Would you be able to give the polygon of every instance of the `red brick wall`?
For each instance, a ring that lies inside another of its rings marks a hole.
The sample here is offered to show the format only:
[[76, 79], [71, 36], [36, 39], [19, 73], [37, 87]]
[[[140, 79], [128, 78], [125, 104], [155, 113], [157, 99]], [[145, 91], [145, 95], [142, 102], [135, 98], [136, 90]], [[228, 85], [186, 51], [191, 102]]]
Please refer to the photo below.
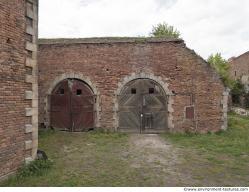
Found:
[[[216, 73], [211, 69], [209, 65], [192, 51], [185, 47], [185, 43], [178, 41], [152, 41], [128, 39], [119, 42], [112, 39], [92, 39], [88, 40], [41, 40], [39, 47], [38, 61], [39, 69], [39, 106], [39, 122], [43, 123], [48, 120], [45, 119], [46, 98], [48, 91], [56, 78], [66, 73], [79, 73], [89, 78], [96, 87], [100, 95], [100, 108], [101, 106], [99, 126], [106, 129], [113, 129], [114, 125], [113, 113], [115, 92], [118, 88], [118, 84], [126, 77], [130, 76], [132, 73], [141, 74], [141, 73], [152, 74], [157, 77], [161, 77], [162, 81], [169, 84], [169, 90], [173, 91], [175, 94], [172, 98], [174, 102], [172, 106], [174, 111], [172, 111], [174, 128], [170, 131], [184, 131], [188, 130], [201, 132], [214, 131], [220, 130], [224, 122], [223, 119], [222, 103], [224, 87]], [[185, 106], [195, 105], [195, 120], [188, 120], [185, 117]], [[193, 103], [191, 103], [191, 95], [193, 95]]]
[[16, 171], [24, 161], [26, 157], [31, 156], [31, 150], [25, 150], [25, 140], [31, 140], [31, 134], [25, 134], [25, 125], [31, 123], [31, 117], [27, 117], [25, 110], [26, 108], [30, 108], [32, 104], [32, 100], [25, 99], [25, 91], [32, 90], [32, 84], [26, 83], [25, 79], [26, 75], [32, 73], [32, 69], [25, 66], [27, 51], [25, 50], [26, 42], [25, 32], [26, 28], [26, 20], [25, 16], [26, 12], [26, 1], [22, 0], [0, 0], [0, 179], [3, 177]]
[[234, 79], [241, 79], [241, 77], [245, 75], [248, 76], [249, 76], [249, 52], [247, 52], [235, 58], [231, 58], [229, 61], [230, 67], [230, 76]]

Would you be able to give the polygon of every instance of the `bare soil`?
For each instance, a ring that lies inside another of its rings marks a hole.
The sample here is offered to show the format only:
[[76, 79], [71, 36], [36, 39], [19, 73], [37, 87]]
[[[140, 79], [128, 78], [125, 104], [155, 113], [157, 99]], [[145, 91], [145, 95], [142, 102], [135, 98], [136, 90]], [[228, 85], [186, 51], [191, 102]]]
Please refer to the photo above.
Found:
[[156, 180], [160, 181], [159, 183], [163, 186], [176, 186], [193, 185], [198, 182], [189, 175], [185, 174], [181, 169], [180, 165], [182, 162], [181, 150], [163, 139], [159, 135], [153, 134], [147, 134], [141, 135], [135, 134], [130, 136], [129, 143], [129, 151], [132, 155], [131, 161], [131, 166], [135, 169], [145, 169], [149, 171], [143, 172], [145, 176], [152, 177]]
[[130, 162], [131, 162], [130, 166], [137, 170], [139, 173], [143, 173], [142, 177], [146, 178], [153, 183], [162, 186], [235, 186], [245, 186], [245, 184], [249, 183], [249, 167], [245, 167], [240, 161], [236, 163], [236, 159], [226, 155], [218, 154], [214, 157], [193, 149], [192, 148], [178, 147], [160, 136], [161, 135], [137, 135], [135, 134], [130, 136], [129, 143]]

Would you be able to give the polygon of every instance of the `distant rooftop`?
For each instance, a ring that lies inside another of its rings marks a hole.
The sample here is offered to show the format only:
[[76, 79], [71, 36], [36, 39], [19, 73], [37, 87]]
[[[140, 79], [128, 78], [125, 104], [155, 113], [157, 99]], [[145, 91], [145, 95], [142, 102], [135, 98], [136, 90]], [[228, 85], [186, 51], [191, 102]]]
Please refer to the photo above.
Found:
[[236, 57], [232, 57], [227, 61], [231, 62], [237, 59], [246, 55], [249, 55], [249, 51], [246, 52]]
[[161, 38], [157, 38], [147, 37], [149, 38], [141, 37], [99, 37], [95, 38], [68, 38], [48, 39], [39, 39], [39, 44], [100, 44], [119, 43], [154, 43], [167, 42], [181, 43], [185, 42], [181, 39], [177, 39]]

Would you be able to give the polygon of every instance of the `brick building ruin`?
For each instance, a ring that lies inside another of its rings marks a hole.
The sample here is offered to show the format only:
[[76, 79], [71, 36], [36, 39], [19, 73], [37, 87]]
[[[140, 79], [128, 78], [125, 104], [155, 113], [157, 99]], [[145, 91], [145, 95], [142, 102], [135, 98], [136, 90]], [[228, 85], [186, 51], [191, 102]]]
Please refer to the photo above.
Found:
[[38, 144], [38, 121], [37, 117], [38, 111], [38, 100], [37, 67], [36, 56], [37, 58], [37, 27], [38, 11], [37, 0], [0, 0], [0, 39], [1, 43], [0, 48], [0, 179], [1, 179], [15, 172], [25, 161], [27, 162], [31, 161], [35, 158]]
[[241, 80], [242, 84], [244, 84], [247, 91], [249, 91], [249, 51], [237, 57], [233, 57], [229, 59], [229, 67], [230, 65], [229, 71], [230, 77], [235, 80]]
[[92, 38], [88, 39], [44, 39], [39, 41], [39, 52], [38, 56], [39, 74], [39, 123], [49, 127], [60, 128], [66, 130], [77, 131], [95, 128], [102, 128], [114, 131], [142, 133], [179, 132], [187, 131], [204, 133], [210, 131], [212, 132], [227, 128], [227, 99], [228, 95], [219, 77], [210, 65], [186, 47], [184, 42], [178, 39], [174, 40], [151, 38]]
[[[1, 25], [0, 35], [1, 41], [0, 56], [0, 175], [1, 179], [15, 172], [25, 162], [29, 162], [35, 159], [38, 145], [38, 123], [43, 126], [72, 131], [85, 131], [102, 128], [111, 131], [144, 133], [183, 132], [187, 131], [203, 133], [227, 129], [227, 102], [228, 94], [220, 78], [210, 65], [191, 50], [187, 48], [184, 42], [178, 39], [138, 38], [100, 38], [78, 39], [44, 39], [39, 41], [39, 48], [37, 49], [38, 0], [14, 0], [8, 1], [0, 0], [0, 19]], [[38, 103], [38, 88], [39, 90], [39, 106]]]
[[233, 57], [228, 60], [229, 64], [229, 74], [231, 79], [235, 80], [239, 80], [244, 86], [245, 92], [239, 95], [235, 95], [231, 94], [231, 102], [230, 100], [231, 105], [244, 108], [248, 108], [249, 106], [249, 51], [248, 51], [237, 57]]

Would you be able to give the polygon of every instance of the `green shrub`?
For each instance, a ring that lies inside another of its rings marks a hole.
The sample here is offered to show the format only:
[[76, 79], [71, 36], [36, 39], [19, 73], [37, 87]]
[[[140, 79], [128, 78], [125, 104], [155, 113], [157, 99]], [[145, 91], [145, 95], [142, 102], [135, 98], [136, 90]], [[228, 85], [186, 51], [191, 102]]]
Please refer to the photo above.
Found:
[[163, 22], [164, 23], [160, 23], [155, 26], [154, 25], [150, 34], [151, 37], [164, 38], [180, 38], [180, 34], [181, 35], [179, 31], [172, 26], [168, 25], [167, 23]]
[[229, 76], [229, 70], [230, 66], [227, 60], [222, 57], [220, 52], [209, 56], [207, 60], [208, 62], [215, 70], [220, 76], [221, 79], [226, 87], [229, 87], [231, 90], [233, 87], [234, 82]]
[[17, 174], [16, 176], [18, 179], [33, 176], [38, 176], [43, 175], [43, 173], [50, 169], [52, 167], [53, 163], [51, 160], [36, 160], [32, 162], [23, 166], [23, 167], [19, 169]]

